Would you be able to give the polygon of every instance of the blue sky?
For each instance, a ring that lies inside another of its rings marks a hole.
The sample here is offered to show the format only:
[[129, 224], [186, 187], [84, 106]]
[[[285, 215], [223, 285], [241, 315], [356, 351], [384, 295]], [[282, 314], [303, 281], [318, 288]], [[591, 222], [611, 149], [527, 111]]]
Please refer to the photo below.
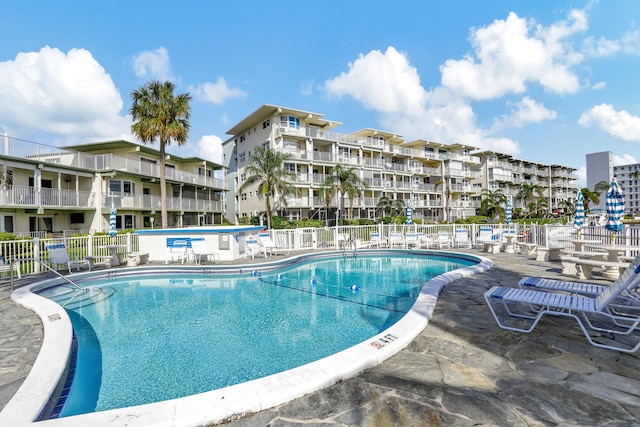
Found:
[[364, 128], [375, 128], [398, 133], [408, 140], [420, 138], [446, 143], [463, 143], [537, 162], [573, 166], [584, 176], [585, 154], [612, 150], [617, 164], [640, 162], [640, 105], [638, 75], [640, 68], [640, 2], [633, 0], [589, 1], [513, 0], [408, 1], [240, 2], [193, 1], [189, 2], [137, 1], [100, 3], [81, 1], [52, 2], [27, 0], [3, 5], [3, 39], [0, 50], [0, 133], [56, 146], [121, 138], [136, 141], [130, 134], [130, 93], [152, 79], [172, 80], [179, 91], [193, 95], [190, 140], [184, 147], [169, 146], [168, 151], [183, 156], [197, 155], [221, 163], [220, 143], [228, 138], [225, 131], [265, 103], [324, 114], [325, 118], [343, 123], [336, 131], [347, 133]]

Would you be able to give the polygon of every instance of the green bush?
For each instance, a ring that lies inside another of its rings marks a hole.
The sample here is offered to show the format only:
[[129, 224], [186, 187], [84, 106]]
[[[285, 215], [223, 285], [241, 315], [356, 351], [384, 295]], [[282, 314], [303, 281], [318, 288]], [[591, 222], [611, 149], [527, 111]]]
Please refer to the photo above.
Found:
[[0, 232], [0, 241], [4, 241], [23, 240], [31, 240], [31, 238], [26, 238], [20, 237], [14, 234], [6, 232]]

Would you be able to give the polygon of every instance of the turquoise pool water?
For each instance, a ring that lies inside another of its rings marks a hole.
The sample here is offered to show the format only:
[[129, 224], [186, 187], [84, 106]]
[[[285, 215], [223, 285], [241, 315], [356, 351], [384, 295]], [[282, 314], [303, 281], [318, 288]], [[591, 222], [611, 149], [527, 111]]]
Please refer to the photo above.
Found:
[[328, 259], [305, 262], [290, 268], [260, 272], [249, 271], [236, 275], [202, 273], [149, 275], [81, 282], [92, 291], [71, 297], [74, 290], [60, 286], [38, 292], [64, 305], [72, 321], [78, 345], [74, 377], [60, 417], [167, 400], [225, 387], [294, 368], [328, 356], [357, 344], [383, 331], [396, 322], [410, 309], [426, 281], [442, 273], [475, 264], [471, 261], [440, 256], [387, 255]]

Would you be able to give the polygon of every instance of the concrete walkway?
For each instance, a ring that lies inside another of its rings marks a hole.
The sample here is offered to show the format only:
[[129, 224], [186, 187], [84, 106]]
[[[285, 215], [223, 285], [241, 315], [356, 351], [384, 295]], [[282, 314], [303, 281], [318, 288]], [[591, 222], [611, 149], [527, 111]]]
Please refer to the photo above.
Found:
[[[484, 301], [483, 293], [493, 285], [515, 286], [520, 277], [527, 275], [565, 279], [559, 263], [547, 263], [530, 260], [521, 254], [489, 254], [495, 265], [491, 270], [455, 281], [443, 290], [429, 326], [406, 348], [390, 359], [356, 377], [278, 407], [224, 424], [233, 427], [266, 426], [274, 427], [295, 426], [470, 426], [474, 425], [519, 426], [585, 426], [589, 425], [640, 426], [640, 352], [632, 355], [591, 347], [573, 319], [546, 317], [530, 335], [506, 331], [497, 326]], [[10, 300], [8, 286], [0, 285], [0, 406], [4, 407], [27, 374], [37, 354], [42, 338], [41, 324], [35, 314], [19, 307]], [[607, 284], [611, 282], [597, 279], [593, 283]], [[474, 250], [463, 250], [470, 253], [485, 254]]]

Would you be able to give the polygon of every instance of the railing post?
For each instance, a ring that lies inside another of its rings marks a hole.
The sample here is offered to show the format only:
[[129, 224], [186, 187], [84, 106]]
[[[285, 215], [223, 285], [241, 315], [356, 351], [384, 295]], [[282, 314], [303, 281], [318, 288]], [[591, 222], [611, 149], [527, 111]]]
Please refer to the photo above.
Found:
[[[40, 238], [36, 236], [33, 240], [33, 246], [32, 250], [34, 258], [38, 261], [41, 261], [40, 256]], [[34, 266], [35, 273], [38, 274], [41, 272], [40, 266], [40, 262], [36, 262]]]

